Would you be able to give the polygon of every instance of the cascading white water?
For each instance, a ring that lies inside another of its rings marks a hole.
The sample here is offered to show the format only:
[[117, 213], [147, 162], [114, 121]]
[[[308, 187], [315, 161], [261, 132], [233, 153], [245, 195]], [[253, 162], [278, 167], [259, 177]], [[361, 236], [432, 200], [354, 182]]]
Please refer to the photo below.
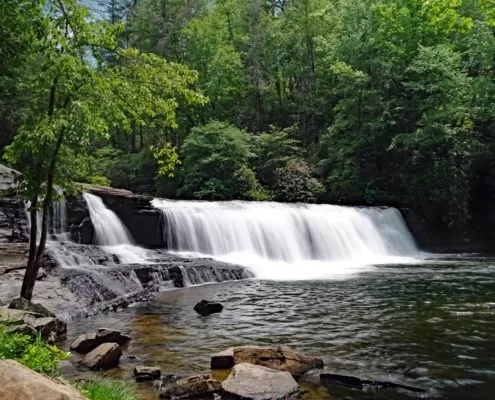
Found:
[[131, 264], [134, 263], [138, 264], [146, 262], [147, 255], [147, 251], [140, 247], [134, 245], [134, 241], [129, 231], [126, 227], [114, 212], [106, 207], [100, 197], [87, 193], [82, 194], [88, 206], [90, 217], [95, 230], [96, 241], [107, 252], [117, 255], [121, 263]]
[[130, 245], [134, 244], [130, 233], [114, 212], [107, 208], [100, 197], [85, 192], [83, 195], [89, 210], [91, 219], [95, 230], [96, 239], [99, 245], [105, 246], [109, 246], [125, 244]]
[[418, 249], [399, 211], [393, 208], [364, 208], [327, 205], [284, 204], [268, 202], [224, 202], [174, 201], [155, 199], [152, 204], [163, 211], [165, 222], [165, 240], [169, 248], [181, 252], [189, 252], [212, 256], [218, 259], [252, 267], [259, 277], [282, 279], [318, 278], [346, 274], [351, 271], [361, 270], [363, 266], [382, 263], [411, 262], [411, 257], [418, 255]]

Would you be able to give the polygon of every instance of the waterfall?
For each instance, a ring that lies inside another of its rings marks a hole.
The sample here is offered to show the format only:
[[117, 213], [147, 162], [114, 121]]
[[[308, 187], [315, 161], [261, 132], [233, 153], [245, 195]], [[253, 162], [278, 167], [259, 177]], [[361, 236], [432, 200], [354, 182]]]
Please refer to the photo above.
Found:
[[[68, 237], [68, 228], [66, 212], [67, 207], [65, 197], [61, 197], [61, 199], [53, 202], [51, 210], [51, 218], [49, 224], [49, 232], [51, 233], [52, 239], [59, 240], [66, 240]], [[36, 213], [37, 227], [37, 240], [39, 240], [41, 235], [43, 211], [39, 209]], [[31, 202], [28, 201], [24, 203], [25, 212], [27, 223], [27, 231], [29, 232], [31, 225], [31, 215], [29, 209]]]
[[[95, 233], [97, 244], [81, 244], [72, 241], [70, 231], [73, 227], [77, 229], [78, 225], [69, 226], [67, 216], [67, 202], [63, 197], [53, 204], [50, 214], [50, 234], [46, 245], [47, 260], [46, 266], [50, 272], [55, 269], [54, 273], [60, 281], [61, 291], [68, 290], [78, 301], [72, 305], [75, 312], [93, 309], [108, 310], [137, 301], [149, 300], [157, 291], [212, 282], [219, 282], [252, 278], [253, 274], [248, 268], [218, 262], [210, 259], [186, 258], [169, 253], [162, 249], [156, 250], [145, 249], [133, 244], [133, 239], [129, 231], [116, 214], [105, 206], [101, 198], [84, 192], [83, 197], [86, 202]], [[29, 203], [25, 203], [28, 223], [29, 223]], [[37, 212], [37, 219], [40, 226], [42, 212]]]
[[103, 246], [109, 246], [125, 244], [130, 245], [134, 242], [129, 231], [113, 211], [107, 208], [100, 197], [88, 193], [84, 193], [84, 198], [87, 204], [95, 231], [97, 243]]
[[[383, 263], [410, 262], [412, 258], [418, 255], [418, 249], [399, 211], [395, 208], [363, 207], [346, 207], [330, 205], [287, 204], [269, 202], [248, 202], [238, 201], [226, 202], [174, 201], [155, 199], [153, 205], [162, 210], [164, 217], [164, 233], [167, 247], [172, 250], [212, 256], [218, 259], [251, 266], [260, 277], [288, 278], [314, 278], [356, 269], [360, 266]], [[295, 273], [295, 266], [301, 269]]]

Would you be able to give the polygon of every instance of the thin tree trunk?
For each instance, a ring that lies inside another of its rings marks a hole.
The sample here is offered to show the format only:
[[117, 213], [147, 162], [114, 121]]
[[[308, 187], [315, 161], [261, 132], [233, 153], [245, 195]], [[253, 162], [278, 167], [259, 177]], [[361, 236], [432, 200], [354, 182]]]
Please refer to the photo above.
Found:
[[36, 259], [37, 241], [37, 229], [38, 231], [37, 222], [37, 209], [38, 198], [36, 197], [31, 200], [30, 219], [30, 238], [29, 253], [26, 271], [21, 289], [21, 293], [20, 296], [27, 299], [29, 295], [28, 284], [31, 280], [30, 272], [33, 271], [34, 264]]
[[[50, 207], [52, 203], [54, 178], [57, 159], [64, 137], [65, 132], [63, 129], [59, 134], [47, 175], [47, 189], [45, 197], [43, 201], [43, 213], [41, 229], [41, 234], [34, 261], [31, 258], [31, 249], [36, 242], [37, 226], [37, 222], [34, 223], [34, 230], [33, 227], [33, 220], [36, 221], [36, 214], [34, 210], [34, 218], [31, 216], [31, 229], [30, 237], [31, 241], [30, 246], [30, 258], [23, 281], [21, 292], [21, 296], [30, 301], [31, 301], [36, 280], [43, 257], [48, 236], [48, 231], [50, 211]], [[33, 211], [30, 212], [33, 217]], [[34, 246], [36, 250], [36, 244]]]

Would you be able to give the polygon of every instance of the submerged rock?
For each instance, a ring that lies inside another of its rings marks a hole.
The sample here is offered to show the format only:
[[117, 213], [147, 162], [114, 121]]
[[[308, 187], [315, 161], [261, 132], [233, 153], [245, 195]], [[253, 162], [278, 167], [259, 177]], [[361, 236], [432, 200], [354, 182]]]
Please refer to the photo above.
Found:
[[247, 363], [264, 366], [273, 369], [281, 371], [289, 371], [296, 379], [312, 369], [319, 368], [323, 368], [323, 362], [321, 358], [300, 354], [285, 346], [272, 347], [246, 346], [242, 346], [228, 349], [213, 356], [211, 360], [211, 365], [212, 369], [228, 369], [235, 365], [242, 363]]
[[205, 374], [181, 379], [173, 383], [167, 385], [161, 389], [160, 398], [165, 399], [182, 399], [195, 398], [208, 395], [211, 395], [221, 389], [221, 384], [219, 381], [212, 379], [211, 375]]
[[412, 392], [425, 394], [426, 390], [416, 387], [385, 381], [363, 379], [358, 377], [336, 374], [325, 373], [320, 375], [320, 380], [323, 386], [329, 387], [327, 386], [337, 385], [355, 388], [358, 389], [369, 388], [378, 390], [389, 389], [400, 389]]
[[287, 399], [299, 391], [299, 386], [290, 373], [286, 371], [279, 371], [269, 368], [263, 366], [246, 363], [241, 363], [234, 366], [230, 375], [221, 385], [222, 389], [226, 392], [244, 399], [256, 400]]
[[116, 343], [119, 345], [123, 345], [127, 343], [131, 340], [131, 337], [123, 334], [119, 331], [109, 329], [105, 328], [101, 328], [94, 332], [88, 333], [80, 336], [74, 340], [70, 346], [70, 349], [79, 353], [87, 353], [91, 351], [99, 346], [104, 343]]
[[223, 309], [223, 305], [219, 303], [215, 302], [211, 302], [203, 299], [198, 303], [194, 306], [194, 310], [198, 313], [203, 316], [207, 316], [214, 313], [220, 313]]
[[5, 400], [32, 400], [36, 399], [49, 400], [88, 400], [83, 396], [78, 391], [71, 387], [57, 382], [28, 368], [13, 360], [0, 360], [0, 399]]
[[99, 346], [86, 355], [82, 362], [88, 368], [96, 370], [113, 368], [117, 366], [122, 353], [120, 346], [116, 343], [104, 343]]
[[134, 370], [134, 375], [137, 381], [154, 380], [160, 379], [161, 375], [161, 371], [160, 368], [156, 367], [142, 366], [136, 366]]

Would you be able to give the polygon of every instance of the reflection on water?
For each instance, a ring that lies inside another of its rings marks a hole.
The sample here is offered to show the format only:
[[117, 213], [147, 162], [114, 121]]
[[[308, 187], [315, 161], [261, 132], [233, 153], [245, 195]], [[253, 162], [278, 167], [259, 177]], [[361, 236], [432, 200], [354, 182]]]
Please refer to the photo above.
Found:
[[[189, 374], [207, 371], [211, 354], [230, 346], [248, 344], [283, 344], [324, 359], [326, 371], [394, 382], [426, 388], [433, 397], [448, 399], [491, 399], [495, 388], [495, 263], [490, 260], [459, 260], [455, 262], [427, 265], [375, 267], [370, 271], [342, 281], [244, 281], [200, 286], [166, 292], [154, 303], [134, 307], [117, 314], [104, 315], [69, 323], [70, 339], [89, 330], [104, 326], [123, 330], [134, 338], [124, 352], [128, 356], [137, 356], [137, 360], [123, 359], [120, 375], [129, 376], [136, 362], [157, 365], [166, 373]], [[384, 395], [336, 390], [329, 395], [326, 389], [310, 386], [305, 398], [337, 399], [350, 398], [394, 398]], [[193, 311], [194, 304], [203, 298], [217, 300], [225, 304], [224, 312], [202, 318]]]

